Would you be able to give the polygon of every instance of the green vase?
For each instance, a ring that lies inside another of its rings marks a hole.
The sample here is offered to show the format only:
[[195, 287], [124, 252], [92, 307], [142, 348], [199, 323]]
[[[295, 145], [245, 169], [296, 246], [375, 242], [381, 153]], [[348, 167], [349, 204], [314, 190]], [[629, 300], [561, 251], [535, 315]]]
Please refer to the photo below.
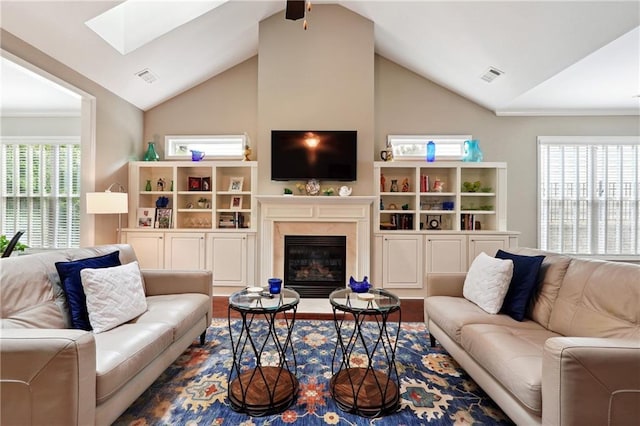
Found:
[[144, 157], [144, 161], [159, 161], [159, 156], [156, 151], [154, 142], [148, 142], [148, 148], [146, 152]]
[[152, 190], [151, 181], [152, 180], [146, 180], [145, 191], [150, 191]]

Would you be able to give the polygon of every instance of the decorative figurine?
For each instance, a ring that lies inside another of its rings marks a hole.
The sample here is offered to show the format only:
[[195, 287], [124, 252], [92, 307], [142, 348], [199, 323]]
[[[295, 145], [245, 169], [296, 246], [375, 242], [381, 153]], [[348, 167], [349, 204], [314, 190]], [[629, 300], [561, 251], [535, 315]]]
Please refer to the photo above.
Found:
[[164, 179], [163, 178], [159, 178], [157, 182], [157, 191], [164, 191], [165, 183], [166, 183]]
[[250, 156], [252, 152], [252, 151], [248, 144], [246, 144], [244, 148], [244, 161], [250, 161]]
[[409, 192], [410, 189], [409, 182], [408, 178], [404, 178], [402, 182], [402, 192]]
[[433, 184], [433, 191], [436, 192], [442, 192], [443, 190], [444, 184], [440, 179], [436, 177]]
[[381, 173], [380, 178], [380, 192], [385, 192], [385, 187], [386, 179], [383, 173], [382, 175]]
[[398, 188], [397, 179], [392, 179], [391, 182], [390, 192], [398, 192]]

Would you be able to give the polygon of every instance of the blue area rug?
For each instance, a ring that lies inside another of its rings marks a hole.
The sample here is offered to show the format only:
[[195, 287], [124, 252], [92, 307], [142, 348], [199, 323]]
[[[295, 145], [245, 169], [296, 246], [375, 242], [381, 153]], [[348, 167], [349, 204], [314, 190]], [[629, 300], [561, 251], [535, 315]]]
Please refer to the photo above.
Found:
[[[293, 338], [298, 366], [297, 371], [300, 387], [296, 401], [283, 413], [262, 417], [252, 417], [231, 410], [227, 398], [227, 379], [232, 363], [232, 353], [227, 319], [214, 319], [207, 333], [206, 344], [202, 347], [196, 342], [170, 366], [142, 396], [116, 421], [115, 425], [243, 425], [283, 425], [297, 423], [303, 425], [449, 425], [456, 424], [511, 425], [512, 423], [494, 403], [466, 374], [442, 348], [429, 348], [429, 336], [424, 323], [403, 323], [401, 327], [397, 344], [396, 363], [400, 380], [400, 406], [397, 411], [387, 416], [370, 419], [341, 411], [331, 398], [329, 383], [332, 373], [331, 363], [336, 340], [336, 332], [332, 321], [297, 320], [294, 327]], [[232, 327], [237, 331], [241, 325], [239, 320], [232, 320]]]

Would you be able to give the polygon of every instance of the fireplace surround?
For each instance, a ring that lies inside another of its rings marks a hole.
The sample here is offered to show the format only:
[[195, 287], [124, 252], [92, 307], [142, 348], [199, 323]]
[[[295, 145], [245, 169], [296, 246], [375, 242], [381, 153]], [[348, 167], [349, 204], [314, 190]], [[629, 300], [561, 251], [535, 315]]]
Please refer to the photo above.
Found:
[[[266, 282], [271, 277], [285, 278], [285, 236], [342, 236], [345, 240], [345, 251], [344, 276], [339, 284], [345, 287], [350, 276], [360, 279], [365, 275], [370, 276], [371, 236], [371, 208], [375, 197], [361, 196], [338, 197], [312, 196], [257, 196], [260, 213], [260, 282]], [[315, 297], [327, 299], [324, 295]]]

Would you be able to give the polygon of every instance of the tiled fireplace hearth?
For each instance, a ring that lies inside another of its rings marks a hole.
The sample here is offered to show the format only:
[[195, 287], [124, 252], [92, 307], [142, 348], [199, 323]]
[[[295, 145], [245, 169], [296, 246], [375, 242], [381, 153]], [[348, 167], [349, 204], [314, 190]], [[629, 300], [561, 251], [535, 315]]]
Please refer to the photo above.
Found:
[[269, 277], [284, 277], [285, 263], [285, 236], [343, 236], [346, 240], [346, 255], [345, 274], [347, 280], [350, 275], [360, 279], [365, 275], [370, 275], [371, 235], [371, 207], [375, 197], [355, 196], [351, 197], [301, 196], [258, 196], [261, 223], [260, 230], [260, 282], [266, 282]]

